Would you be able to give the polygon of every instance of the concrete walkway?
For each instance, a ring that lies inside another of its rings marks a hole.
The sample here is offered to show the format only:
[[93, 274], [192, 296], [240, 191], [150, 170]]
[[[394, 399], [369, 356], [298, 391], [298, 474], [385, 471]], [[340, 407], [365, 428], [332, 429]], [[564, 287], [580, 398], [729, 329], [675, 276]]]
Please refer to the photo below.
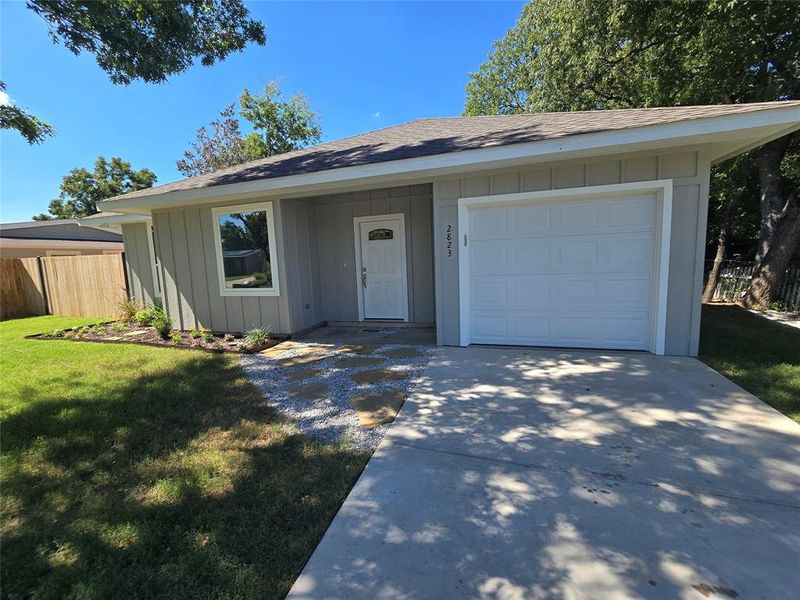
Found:
[[636, 353], [609, 354], [479, 348], [437, 350], [423, 377], [333, 522], [290, 593], [288, 598], [397, 599], [502, 598], [506, 599], [761, 598], [776, 600], [800, 597], [800, 427], [694, 359], [659, 357]]

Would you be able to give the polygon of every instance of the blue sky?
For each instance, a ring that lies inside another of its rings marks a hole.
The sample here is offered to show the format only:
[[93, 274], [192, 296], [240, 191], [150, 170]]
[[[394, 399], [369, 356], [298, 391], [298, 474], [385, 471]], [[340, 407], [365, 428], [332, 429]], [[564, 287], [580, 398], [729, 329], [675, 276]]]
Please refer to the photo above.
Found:
[[128, 86], [114, 86], [89, 53], [76, 56], [48, 39], [46, 23], [20, 1], [0, 3], [0, 78], [6, 82], [12, 100], [54, 125], [58, 134], [39, 146], [28, 146], [16, 132], [0, 133], [0, 220], [7, 222], [27, 220], [34, 214], [45, 212], [50, 199], [57, 196], [61, 177], [75, 166], [91, 167], [97, 156], [121, 156], [136, 168], [147, 167], [157, 173], [160, 184], [180, 178], [174, 163], [193, 139], [197, 128], [209, 122], [246, 87], [259, 91], [268, 80], [279, 80], [285, 94], [304, 92], [321, 116], [325, 141], [421, 117], [458, 115], [463, 109], [467, 76], [484, 61], [494, 40], [502, 36], [514, 23], [521, 10], [522, 2], [406, 3], [364, 2], [332, 3], [249, 2], [252, 14], [267, 25], [267, 45], [252, 46], [211, 67], [196, 66], [161, 85], [138, 83]]

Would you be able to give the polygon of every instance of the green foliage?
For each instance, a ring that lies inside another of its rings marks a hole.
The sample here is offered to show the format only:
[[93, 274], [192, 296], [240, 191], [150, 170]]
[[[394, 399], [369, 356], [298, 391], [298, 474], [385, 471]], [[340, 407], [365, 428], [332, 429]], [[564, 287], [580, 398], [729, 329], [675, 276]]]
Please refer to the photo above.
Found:
[[171, 342], [177, 345], [181, 345], [183, 343], [183, 339], [182, 335], [180, 331], [172, 331], [169, 335], [169, 340], [170, 338]]
[[[0, 129], [9, 129], [18, 131], [30, 145], [39, 144], [54, 134], [54, 128], [49, 124], [41, 120], [25, 109], [16, 106], [9, 101], [5, 104], [0, 105]], [[0, 80], [0, 92], [5, 92], [6, 88], [6, 84]]]
[[202, 338], [205, 343], [210, 343], [214, 340], [214, 336], [212, 332], [208, 329], [207, 328], [203, 328], [200, 330], [200, 334]]
[[137, 311], [134, 316], [133, 319], [136, 323], [142, 326], [151, 326], [155, 318], [164, 312], [161, 307], [154, 305], [150, 305]]
[[76, 55], [83, 51], [94, 53], [99, 67], [107, 73], [114, 84], [129, 84], [135, 79], [161, 84], [170, 75], [184, 72], [198, 57], [204, 66], [209, 66], [235, 52], [241, 51], [250, 41], [262, 45], [266, 42], [264, 25], [250, 18], [248, 10], [241, 0], [184, 0], [180, 2], [143, 0], [95, 0], [91, 2], [76, 2], [68, 0], [28, 0], [28, 6], [47, 21], [53, 42], [62, 44]]
[[162, 310], [160, 308], [151, 320], [151, 325], [163, 339], [166, 339], [170, 334], [172, 330], [172, 319]]
[[270, 327], [257, 327], [246, 332], [245, 337], [245, 344], [251, 347], [256, 347], [266, 343], [271, 339]]
[[62, 329], [53, 329], [48, 335], [52, 337], [64, 337], [65, 333], [66, 332]]
[[135, 316], [142, 307], [135, 298], [126, 298], [119, 303], [118, 307], [120, 315], [120, 319], [129, 322], [133, 320]]
[[108, 161], [101, 155], [95, 162], [93, 173], [84, 168], [73, 168], [62, 180], [60, 197], [51, 201], [48, 209], [49, 215], [41, 214], [33, 217], [34, 220], [80, 218], [97, 213], [97, 202], [118, 195], [152, 186], [158, 179], [153, 172], [146, 168], [137, 171], [133, 170], [130, 164], [117, 156]]
[[116, 322], [111, 325], [111, 329], [116, 332], [120, 332], [125, 331], [129, 329], [129, 326], [127, 322]]
[[793, 2], [730, 2], [726, 0], [661, 2], [656, 0], [537, 0], [526, 5], [518, 22], [493, 48], [488, 60], [473, 74], [467, 88], [466, 114], [485, 114], [618, 108], [774, 100], [800, 97], [800, 12]]
[[268, 82], [262, 95], [252, 95], [246, 87], [238, 98], [241, 106], [240, 115], [250, 123], [255, 132], [248, 135], [244, 140], [248, 155], [254, 159], [285, 153], [319, 141], [322, 133], [317, 114], [311, 109], [307, 97], [297, 93], [285, 101], [277, 82]]
[[192, 339], [198, 339], [201, 335], [200, 331], [196, 329], [191, 329], [193, 330], [190, 330], [189, 334]]
[[321, 137], [321, 128], [318, 115], [312, 110], [307, 99], [298, 93], [286, 100], [283, 96], [277, 83], [271, 82], [266, 84], [263, 95], [253, 95], [245, 88], [238, 99], [241, 106], [240, 114], [249, 124], [253, 132], [243, 136], [234, 103], [227, 106], [211, 124], [212, 133], [204, 126], [197, 130], [197, 138], [176, 164], [179, 171], [187, 177], [211, 172], [227, 167], [294, 150], [319, 141]]

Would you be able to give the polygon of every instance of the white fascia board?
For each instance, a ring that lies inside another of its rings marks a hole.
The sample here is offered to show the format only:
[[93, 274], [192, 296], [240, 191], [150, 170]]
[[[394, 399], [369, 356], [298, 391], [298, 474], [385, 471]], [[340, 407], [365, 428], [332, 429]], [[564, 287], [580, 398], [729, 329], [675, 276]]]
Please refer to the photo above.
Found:
[[69, 240], [49, 238], [6, 238], [4, 237], [0, 239], [0, 248], [35, 248], [58, 249], [93, 249], [100, 250], [104, 249], [113, 250], [117, 250], [121, 249], [123, 245], [122, 241]]
[[135, 214], [131, 213], [104, 215], [101, 213], [90, 218], [80, 219], [77, 222], [80, 226], [97, 228], [106, 226], [145, 222], [150, 221], [150, 213], [145, 214]]
[[441, 176], [459, 172], [467, 168], [495, 168], [543, 161], [614, 153], [739, 139], [760, 140], [784, 131], [800, 128], [800, 105], [759, 109], [749, 112], [694, 119], [671, 123], [592, 133], [526, 143], [521, 143], [334, 169], [303, 174], [145, 196], [104, 200], [101, 204], [107, 211], [148, 212], [152, 208], [208, 203], [257, 195], [288, 193], [331, 191], [338, 185], [371, 184], [415, 178]]

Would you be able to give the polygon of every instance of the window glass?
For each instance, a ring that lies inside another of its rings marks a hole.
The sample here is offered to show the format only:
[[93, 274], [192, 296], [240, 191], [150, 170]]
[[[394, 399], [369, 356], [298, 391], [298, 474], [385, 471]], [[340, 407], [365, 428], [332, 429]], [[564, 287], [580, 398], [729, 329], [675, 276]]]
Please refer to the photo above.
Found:
[[273, 279], [269, 243], [267, 212], [263, 210], [219, 214], [217, 220], [222, 248], [222, 258], [224, 274], [224, 285], [226, 289], [246, 289], [273, 288]]
[[380, 228], [372, 230], [368, 233], [368, 238], [370, 241], [383, 240], [389, 240], [393, 239], [393, 230], [384, 228]]

